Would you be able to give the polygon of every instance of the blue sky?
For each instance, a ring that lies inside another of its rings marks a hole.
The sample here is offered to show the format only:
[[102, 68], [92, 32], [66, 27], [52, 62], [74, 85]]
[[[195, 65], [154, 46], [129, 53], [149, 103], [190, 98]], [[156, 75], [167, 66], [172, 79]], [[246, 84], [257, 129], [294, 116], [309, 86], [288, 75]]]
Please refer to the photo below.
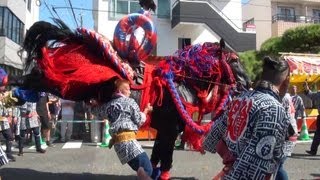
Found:
[[[54, 8], [61, 19], [64, 22], [72, 29], [74, 29], [77, 27], [70, 7], [69, 2], [68, 0], [41, 0], [40, 13], [40, 20], [49, 21], [47, 22], [52, 22], [51, 18], [52, 18], [51, 12], [55, 18], [59, 18], [53, 10], [52, 7], [54, 7]], [[82, 14], [83, 23], [83, 27], [90, 29], [93, 29], [92, 9], [92, 0], [70, 0], [74, 9], [74, 11], [77, 21], [77, 22], [80, 27], [80, 18]], [[75, 8], [89, 9], [91, 10], [80, 10]]]

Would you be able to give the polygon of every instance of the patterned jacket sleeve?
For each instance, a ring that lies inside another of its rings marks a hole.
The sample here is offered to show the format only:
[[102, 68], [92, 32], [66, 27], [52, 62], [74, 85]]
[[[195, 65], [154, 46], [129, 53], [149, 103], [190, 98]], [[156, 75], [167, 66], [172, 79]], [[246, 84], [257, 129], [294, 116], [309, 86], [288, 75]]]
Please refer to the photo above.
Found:
[[30, 115], [33, 110], [32, 107], [32, 103], [27, 102], [26, 105], [27, 103], [26, 110], [27, 116]]
[[16, 114], [18, 114], [16, 118], [17, 118], [16, 126], [15, 130], [15, 134], [18, 135], [20, 135], [20, 129], [21, 119], [20, 108], [18, 107], [17, 106], [18, 110], [19, 113]]
[[299, 114], [303, 117], [301, 118], [305, 118], [305, 107], [302, 99], [299, 95], [298, 98], [298, 106], [297, 111], [299, 111], [298, 115]]
[[227, 121], [226, 110], [225, 112], [220, 118], [216, 120], [212, 126], [210, 131], [207, 135], [203, 143], [204, 150], [205, 150], [212, 153], [216, 153], [216, 147], [219, 141], [222, 139], [226, 132], [227, 128]]
[[233, 165], [232, 172], [227, 174], [226, 179], [265, 179], [269, 175], [275, 172], [280, 161], [284, 156], [282, 147], [284, 143], [287, 129], [289, 121], [287, 115], [284, 111], [283, 107], [279, 106], [268, 106], [270, 107], [261, 108], [253, 117], [256, 123], [253, 131], [254, 133], [248, 144], [240, 153]]
[[140, 111], [140, 109], [138, 105], [133, 98], [132, 100], [131, 98], [132, 103], [131, 104], [132, 121], [139, 127], [146, 121], [146, 115]]
[[313, 92], [310, 90], [306, 92], [306, 95], [311, 99], [315, 101], [320, 101], [320, 92]]

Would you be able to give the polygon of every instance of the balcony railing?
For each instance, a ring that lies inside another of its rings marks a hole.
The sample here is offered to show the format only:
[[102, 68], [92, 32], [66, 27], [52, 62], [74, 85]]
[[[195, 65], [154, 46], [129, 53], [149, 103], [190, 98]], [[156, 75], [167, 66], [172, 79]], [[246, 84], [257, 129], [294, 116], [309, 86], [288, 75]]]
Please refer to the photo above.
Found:
[[309, 16], [293, 15], [289, 15], [277, 14], [272, 16], [272, 23], [279, 21], [289, 22], [304, 23], [320, 23], [320, 17]]

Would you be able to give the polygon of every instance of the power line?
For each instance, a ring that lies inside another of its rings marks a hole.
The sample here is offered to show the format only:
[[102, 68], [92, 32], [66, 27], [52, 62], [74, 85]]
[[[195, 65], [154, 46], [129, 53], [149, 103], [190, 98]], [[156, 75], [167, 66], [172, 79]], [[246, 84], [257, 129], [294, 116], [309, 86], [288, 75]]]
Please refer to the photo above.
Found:
[[75, 14], [73, 9], [72, 4], [70, 0], [68, 0], [69, 4], [70, 5], [73, 16], [74, 19], [76, 23], [76, 26], [79, 27], [78, 24], [78, 22], [77, 22]]
[[[186, 15], [171, 15], [171, 17], [178, 17], [193, 18], [198, 19], [215, 20], [221, 20], [221, 18], [209, 17], [204, 16]], [[119, 11], [102, 10], [92, 9], [86, 8], [82, 8], [74, 7], [72, 8], [76, 10], [89, 11], [104, 12], [115, 13], [124, 15], [128, 15], [127, 13], [117, 12]], [[253, 21], [261, 21], [268, 22], [273, 20], [271, 19], [262, 19], [258, 20], [256, 19]], [[66, 7], [58, 6], [60, 7], [55, 7], [55, 9], [70, 9], [70, 7]], [[228, 18], [231, 20], [237, 20], [246, 21], [252, 19], [240, 19]], [[156, 13], [152, 15], [156, 15], [155, 16], [159, 15], [163, 16], [163, 14], [156, 14]]]
[[[76, 27], [76, 23], [73, 21], [72, 16], [71, 8], [68, 8], [67, 11], [69, 14], [70, 15], [66, 17], [68, 17], [69, 20], [70, 18], [70, 22], [72, 22]], [[68, 4], [69, 3], [65, 0], [64, 1], [66, 6], [69, 7]]]
[[51, 4], [53, 12], [57, 15], [60, 20], [62, 21], [62, 20], [58, 14], [53, 6]]
[[[267, 7], [271, 7], [271, 6], [259, 4], [249, 3], [253, 0], [247, 0], [249, 1], [244, 3], [234, 0], [235, 1], [231, 0], [217, 0], [217, 2], [222, 2], [231, 3], [229, 2], [233, 3], [242, 4], [243, 6], [248, 5], [256, 6]], [[209, 1], [211, 0], [205, 0], [209, 3], [213, 3]]]
[[[54, 19], [55, 17], [51, 11], [45, 0], [43, 1], [46, 7], [49, 11], [49, 12]], [[61, 20], [60, 17], [59, 19]]]

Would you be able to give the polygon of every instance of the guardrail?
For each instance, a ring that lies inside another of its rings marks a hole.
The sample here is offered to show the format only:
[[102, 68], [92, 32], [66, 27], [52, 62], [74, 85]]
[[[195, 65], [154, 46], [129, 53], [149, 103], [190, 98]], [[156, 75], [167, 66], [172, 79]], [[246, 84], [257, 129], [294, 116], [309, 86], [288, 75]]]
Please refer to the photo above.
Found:
[[68, 122], [71, 123], [69, 122], [76, 123], [95, 123], [95, 122], [99, 123], [103, 123], [107, 121], [108, 120], [58, 120], [60, 121], [56, 121], [56, 123], [66, 122], [67, 124]]

